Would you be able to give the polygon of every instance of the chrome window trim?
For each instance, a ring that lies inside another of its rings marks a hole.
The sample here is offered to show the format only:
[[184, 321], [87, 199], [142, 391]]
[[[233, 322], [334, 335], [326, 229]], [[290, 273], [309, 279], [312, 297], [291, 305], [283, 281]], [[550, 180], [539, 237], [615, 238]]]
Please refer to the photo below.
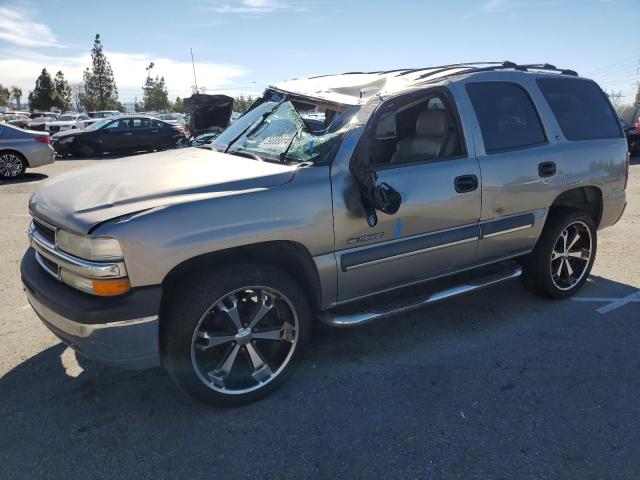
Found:
[[497, 236], [514, 232], [519, 231], [524, 229], [528, 229], [533, 227], [533, 223], [529, 225], [525, 225], [509, 229], [503, 230], [489, 234], [483, 235], [482, 239], [483, 238], [491, 238]]
[[[92, 278], [118, 278], [125, 277], [127, 274], [124, 262], [96, 262], [84, 260], [65, 253], [49, 242], [30, 224], [28, 232], [30, 239], [30, 245], [38, 254], [62, 268], [82, 276]], [[51, 273], [49, 269], [44, 269], [48, 272]]]

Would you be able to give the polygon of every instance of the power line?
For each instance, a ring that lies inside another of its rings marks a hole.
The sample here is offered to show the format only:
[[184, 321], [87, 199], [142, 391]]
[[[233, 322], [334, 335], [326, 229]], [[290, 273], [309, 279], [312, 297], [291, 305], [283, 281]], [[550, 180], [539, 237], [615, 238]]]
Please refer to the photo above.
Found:
[[631, 63], [634, 61], [636, 61], [640, 60], [640, 56], [636, 54], [636, 55], [624, 59], [611, 64], [600, 67], [586, 73], [586, 75], [592, 75], [597, 72], [600, 72], [604, 70], [607, 70], [618, 65], [622, 64], [626, 62]]

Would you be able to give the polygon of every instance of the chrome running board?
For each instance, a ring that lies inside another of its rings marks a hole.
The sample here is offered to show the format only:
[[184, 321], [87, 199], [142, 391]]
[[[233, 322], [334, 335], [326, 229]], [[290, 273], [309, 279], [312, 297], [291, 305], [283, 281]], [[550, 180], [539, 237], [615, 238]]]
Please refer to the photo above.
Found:
[[443, 300], [482, 289], [520, 276], [523, 269], [518, 265], [513, 265], [508, 269], [457, 284], [442, 290], [433, 291], [389, 304], [354, 313], [339, 313], [339, 310], [330, 310], [321, 312], [320, 319], [324, 324], [334, 327], [345, 328], [362, 325], [369, 322], [403, 313]]

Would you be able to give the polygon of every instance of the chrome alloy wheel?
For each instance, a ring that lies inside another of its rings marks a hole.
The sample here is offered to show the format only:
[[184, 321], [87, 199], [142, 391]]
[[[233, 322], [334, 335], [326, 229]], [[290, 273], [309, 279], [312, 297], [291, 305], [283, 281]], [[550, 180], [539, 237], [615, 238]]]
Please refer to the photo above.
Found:
[[290, 300], [282, 293], [272, 288], [257, 286], [251, 286], [234, 290], [216, 301], [207, 309], [195, 328], [191, 346], [191, 358], [193, 367], [200, 380], [208, 387], [218, 392], [231, 395], [248, 393], [260, 389], [273, 380], [283, 371], [291, 359], [297, 345], [299, 327], [297, 314]]
[[551, 274], [554, 285], [559, 289], [565, 291], [570, 289], [580, 282], [586, 273], [591, 259], [592, 251], [592, 236], [589, 228], [583, 221], [576, 221], [566, 226], [557, 239], [552, 252], [550, 261], [551, 267]]
[[0, 156], [0, 176], [3, 176], [7, 178], [14, 178], [19, 176], [23, 172], [24, 166], [22, 159], [16, 155], [9, 153], [5, 153]]

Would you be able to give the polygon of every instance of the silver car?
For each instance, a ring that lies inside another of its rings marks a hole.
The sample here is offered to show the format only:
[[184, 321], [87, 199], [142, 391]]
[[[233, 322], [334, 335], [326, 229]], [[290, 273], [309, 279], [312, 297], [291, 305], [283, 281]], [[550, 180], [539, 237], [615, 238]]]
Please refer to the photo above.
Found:
[[27, 168], [34, 168], [53, 163], [55, 159], [55, 152], [51, 144], [50, 134], [36, 131], [26, 130], [4, 123], [0, 123], [0, 178], [6, 179], [19, 177], [24, 174]]
[[550, 65], [519, 65], [507, 62], [321, 76], [274, 85], [249, 110], [216, 138], [209, 148], [187, 148], [151, 154], [68, 173], [42, 185], [30, 200], [30, 247], [22, 260], [22, 278], [30, 303], [48, 328], [80, 353], [117, 365], [139, 368], [162, 364], [182, 389], [200, 400], [221, 406], [254, 401], [272, 391], [291, 373], [304, 350], [316, 319], [334, 327], [349, 327], [384, 319], [433, 302], [520, 277], [527, 288], [554, 300], [574, 295], [585, 283], [595, 259], [598, 231], [616, 223], [624, 212], [629, 161], [626, 141], [610, 102], [595, 82]]

